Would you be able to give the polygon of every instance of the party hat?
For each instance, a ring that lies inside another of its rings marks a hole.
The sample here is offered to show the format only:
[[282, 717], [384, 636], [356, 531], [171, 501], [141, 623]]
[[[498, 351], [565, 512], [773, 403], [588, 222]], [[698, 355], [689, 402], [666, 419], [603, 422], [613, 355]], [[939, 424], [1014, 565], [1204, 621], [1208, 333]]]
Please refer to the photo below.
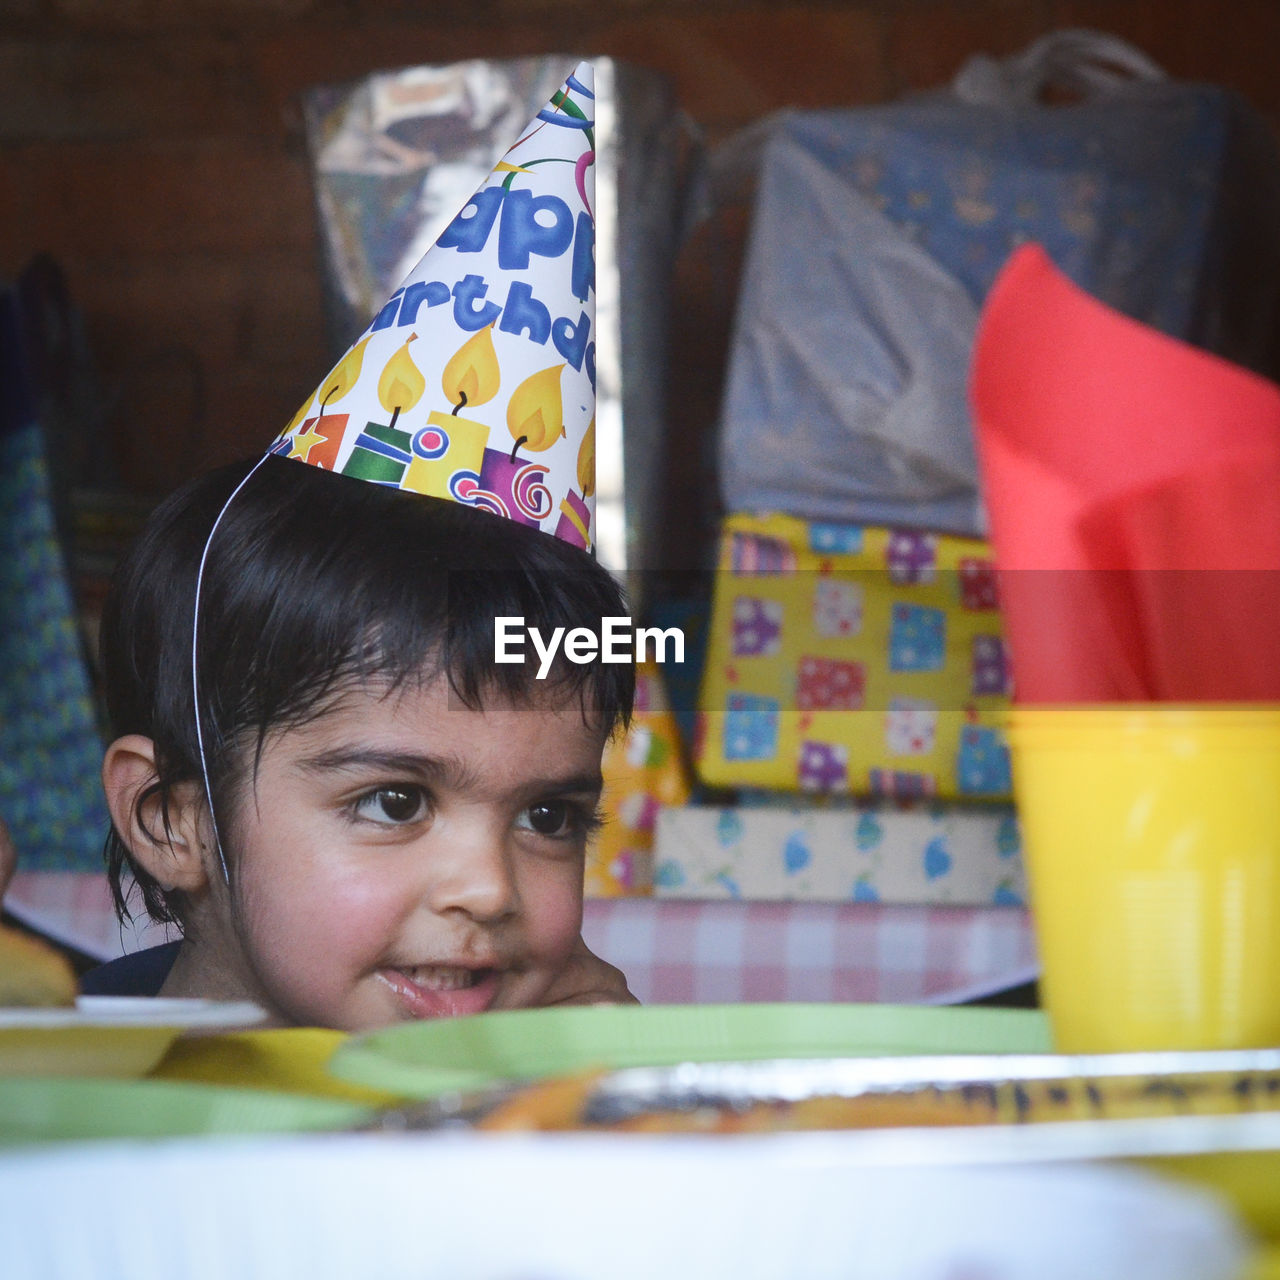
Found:
[[271, 446], [271, 452], [365, 481], [462, 503], [532, 526], [589, 550], [594, 542], [595, 401], [594, 282], [594, 79], [591, 65], [582, 62], [574, 70]]

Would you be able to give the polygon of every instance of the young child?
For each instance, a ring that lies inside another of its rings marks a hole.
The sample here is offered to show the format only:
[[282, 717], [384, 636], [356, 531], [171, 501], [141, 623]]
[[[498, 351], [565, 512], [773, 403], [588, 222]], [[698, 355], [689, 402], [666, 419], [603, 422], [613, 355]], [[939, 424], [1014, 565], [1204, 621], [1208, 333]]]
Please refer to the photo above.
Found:
[[160, 508], [119, 572], [102, 628], [104, 675], [115, 738], [105, 755], [104, 776], [113, 822], [108, 863], [119, 906], [122, 871], [132, 872], [151, 917], [180, 924], [184, 936], [160, 994], [256, 1000], [280, 1021], [358, 1029], [409, 1018], [580, 1000], [628, 998], [620, 974], [587, 954], [580, 941], [584, 845], [595, 820], [604, 740], [629, 713], [635, 675], [630, 664], [559, 664], [540, 682], [535, 664], [493, 664], [494, 616], [521, 616], [544, 633], [627, 612], [612, 577], [581, 551], [521, 525], [455, 504], [408, 495], [269, 457], [226, 509], [203, 580], [198, 680], [212, 810], [204, 794], [190, 660], [196, 574], [209, 527], [247, 468], [225, 469], [190, 485]]
[[[361, 1030], [407, 1019], [560, 1003], [631, 999], [621, 974], [588, 952], [581, 939], [584, 848], [601, 792], [601, 757], [608, 735], [629, 717], [635, 677], [631, 664], [558, 661], [540, 678], [540, 663], [496, 663], [495, 618], [516, 616], [545, 635], [627, 614], [614, 579], [591, 558], [594, 426], [590, 204], [590, 69], [580, 65], [260, 462], [222, 470], [189, 485], [160, 507], [118, 573], [102, 624], [103, 672], [114, 733], [102, 770], [113, 823], [107, 858], [118, 909], [125, 910], [122, 874], [131, 873], [151, 917], [180, 925], [182, 943], [148, 955], [149, 977], [124, 961], [133, 981], [166, 995], [255, 1000], [276, 1022]], [[484, 405], [502, 390], [511, 440], [491, 449]], [[107, 966], [85, 989], [119, 990], [120, 967]], [[436, 396], [419, 366], [440, 368]], [[485, 297], [506, 282], [505, 307]]]

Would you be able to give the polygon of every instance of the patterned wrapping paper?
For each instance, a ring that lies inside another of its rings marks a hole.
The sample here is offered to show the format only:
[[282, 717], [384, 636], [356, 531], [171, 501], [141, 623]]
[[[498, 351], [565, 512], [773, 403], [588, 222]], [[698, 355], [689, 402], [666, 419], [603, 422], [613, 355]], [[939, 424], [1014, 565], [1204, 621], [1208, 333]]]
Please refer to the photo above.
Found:
[[658, 816], [654, 848], [654, 894], [670, 898], [882, 903], [904, 905], [1023, 906], [1028, 898], [1019, 829], [1012, 807], [998, 804], [965, 806], [934, 804], [904, 807], [879, 802], [841, 808], [822, 809], [691, 806], [664, 809]]
[[659, 671], [649, 663], [638, 668], [635, 709], [629, 730], [610, 741], [604, 757], [604, 824], [588, 848], [585, 885], [586, 896], [598, 898], [647, 895], [652, 892], [654, 827], [663, 806], [684, 805], [690, 797], [690, 782], [682, 754], [678, 727], [670, 709]]
[[99, 775], [103, 746], [97, 725], [75, 609], [54, 522], [43, 432], [32, 424], [0, 434], [0, 655], [0, 814], [10, 829], [23, 869], [60, 872], [96, 870], [102, 866], [102, 845], [110, 822]]
[[1011, 684], [990, 547], [985, 541], [922, 532], [803, 521], [789, 516], [734, 514], [724, 520], [695, 750], [698, 774], [707, 785], [899, 798], [1007, 799], [1011, 792], [1009, 757], [1002, 729]]

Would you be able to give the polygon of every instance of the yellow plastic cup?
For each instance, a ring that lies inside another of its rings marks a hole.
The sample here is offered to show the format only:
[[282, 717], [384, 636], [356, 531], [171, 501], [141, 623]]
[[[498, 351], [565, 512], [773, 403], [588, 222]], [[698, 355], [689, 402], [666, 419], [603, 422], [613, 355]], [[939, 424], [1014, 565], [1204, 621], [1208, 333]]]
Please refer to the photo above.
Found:
[[1146, 704], [1012, 707], [1008, 724], [1013, 774], [1042, 970], [1041, 995], [1056, 1047], [1063, 1053], [1280, 1046], [1280, 704]]

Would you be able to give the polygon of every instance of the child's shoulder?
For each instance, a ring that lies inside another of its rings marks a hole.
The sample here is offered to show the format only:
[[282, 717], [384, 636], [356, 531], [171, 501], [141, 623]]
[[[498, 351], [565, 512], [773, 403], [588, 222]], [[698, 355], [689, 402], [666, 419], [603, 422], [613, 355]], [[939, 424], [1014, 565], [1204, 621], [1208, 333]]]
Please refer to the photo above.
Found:
[[81, 979], [80, 990], [82, 995], [148, 996], [158, 995], [176, 959], [181, 942], [175, 941], [154, 946], [110, 961], [89, 970]]

